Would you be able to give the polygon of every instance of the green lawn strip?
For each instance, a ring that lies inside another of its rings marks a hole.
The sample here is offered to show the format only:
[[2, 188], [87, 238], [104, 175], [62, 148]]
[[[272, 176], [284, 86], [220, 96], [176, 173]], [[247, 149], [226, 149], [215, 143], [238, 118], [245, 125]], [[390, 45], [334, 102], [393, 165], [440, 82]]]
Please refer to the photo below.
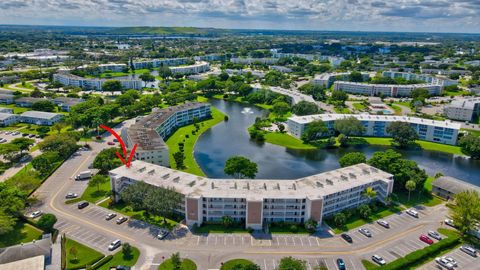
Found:
[[[197, 268], [196, 264], [192, 261], [192, 260], [184, 258], [186, 259], [182, 259], [181, 268], [183, 270], [196, 270]], [[163, 263], [159, 265], [158, 270], [174, 270], [174, 267], [171, 261], [171, 259], [168, 259], [163, 262]]]
[[381, 270], [385, 269], [394, 270], [403, 270], [416, 269], [420, 266], [434, 259], [439, 256], [445, 254], [461, 245], [461, 239], [459, 234], [455, 231], [447, 229], [441, 228], [437, 231], [447, 237], [437, 242], [422, 249], [420, 249], [410, 253], [403, 257], [393, 261], [383, 266], [377, 266], [370, 262], [366, 260], [362, 260], [362, 263], [367, 270], [379, 269]]
[[357, 102], [351, 104], [353, 105], [353, 106], [356, 110], [361, 111], [365, 110], [366, 108], [366, 107], [363, 103]]
[[351, 111], [346, 107], [334, 107], [334, 111], [337, 113], [342, 114], [351, 114]]
[[465, 129], [461, 129], [465, 131], [466, 131], [470, 134], [477, 136], [480, 136], [480, 130]]
[[408, 101], [401, 102], [399, 101], [395, 101], [397, 102], [393, 102], [393, 104], [397, 104], [405, 107], [410, 108], [410, 102]]
[[207, 223], [204, 222], [200, 227], [195, 227], [194, 230], [195, 233], [249, 233], [248, 229], [247, 229], [241, 224], [235, 224], [228, 227], [225, 227], [223, 224]]
[[172, 168], [176, 169], [176, 164], [174, 159], [173, 154], [179, 151], [179, 143], [184, 141], [184, 149], [185, 159], [184, 164], [186, 169], [181, 170], [186, 172], [201, 176], [206, 176], [196, 162], [194, 156], [194, 147], [196, 142], [202, 133], [217, 124], [225, 120], [224, 119], [225, 115], [214, 107], [212, 105], [211, 109], [212, 113], [212, 119], [206, 120], [198, 123], [200, 127], [199, 131], [194, 134], [193, 136], [192, 131], [195, 131], [195, 128], [193, 124], [186, 126], [182, 127], [177, 130], [167, 139], [166, 143], [169, 149], [170, 160], [170, 164]]
[[31, 108], [19, 107], [18, 107], [14, 104], [10, 104], [6, 105], [2, 105], [2, 107], [5, 107], [13, 109], [15, 115], [16, 114], [20, 114], [26, 111], [32, 110]]
[[217, 94], [217, 95], [212, 96], [212, 98], [224, 100], [232, 102], [236, 102], [244, 104], [253, 105], [266, 110], [271, 110], [269, 109], [273, 108], [273, 105], [266, 104], [260, 103], [251, 104], [251, 103], [244, 101], [243, 97], [227, 98], [226, 100], [221, 94]]
[[296, 138], [286, 133], [274, 132], [266, 132], [265, 135], [265, 141], [272, 144], [283, 146], [288, 148], [297, 149], [317, 149], [317, 147], [313, 145], [309, 144], [305, 144], [302, 140]]
[[[425, 150], [436, 151], [453, 154], [460, 155], [464, 155], [462, 152], [460, 147], [458, 146], [449, 145], [431, 142], [418, 140], [415, 142], [421, 149]], [[351, 139], [358, 138], [363, 139], [366, 143], [374, 145], [378, 145], [391, 146], [392, 140], [391, 138], [379, 137], [355, 137]]]
[[304, 226], [300, 224], [280, 223], [271, 223], [273, 224], [269, 224], [269, 230], [268, 228], [269, 233], [274, 234], [311, 234], [311, 232], [307, 230]]
[[350, 230], [375, 221], [386, 217], [399, 212], [404, 209], [398, 206], [393, 205], [389, 207], [385, 206], [378, 206], [378, 210], [371, 214], [368, 219], [365, 219], [360, 216], [358, 212], [354, 212], [354, 213], [347, 221], [345, 225], [338, 227], [335, 223], [332, 216], [325, 219], [325, 223], [329, 225], [332, 230], [337, 234]]
[[389, 107], [393, 109], [395, 113], [395, 115], [402, 115], [402, 108], [399, 107], [399, 106], [393, 104], [389, 106]]
[[106, 181], [106, 182], [101, 184], [98, 188], [96, 186], [90, 187], [89, 185], [81, 196], [81, 200], [84, 200], [93, 203], [95, 203], [107, 197], [111, 189], [110, 185], [110, 181]]
[[255, 264], [251, 261], [244, 259], [232, 259], [234, 260], [230, 260], [224, 263], [223, 264], [220, 268], [220, 270], [229, 270], [233, 269], [234, 266], [239, 265], [244, 266], [253, 265]]
[[110, 200], [106, 200], [98, 205], [130, 217], [139, 220], [146, 222], [150, 224], [155, 225], [162, 227], [166, 227], [170, 229], [177, 225], [179, 223], [171, 218], [166, 218], [167, 225], [164, 222], [164, 218], [160, 216], [154, 215], [146, 215], [144, 210], [134, 211], [131, 207], [126, 204], [121, 202], [113, 204], [110, 204]]
[[[66, 260], [67, 264], [67, 269], [81, 269], [92, 265], [96, 262], [105, 256], [101, 253], [84, 245], [77, 242], [71, 239], [67, 239], [65, 247], [67, 256]], [[77, 253], [77, 258], [70, 252], [73, 246]]]
[[[408, 208], [413, 207], [417, 205], [423, 205], [429, 207], [435, 206], [443, 202], [443, 200], [437, 197], [432, 195], [428, 190], [423, 191], [425, 192], [412, 191], [410, 195], [410, 201], [408, 198], [408, 192], [402, 192], [398, 193], [398, 192], [393, 194], [393, 197], [396, 202]], [[426, 185], [429, 186], [428, 182]]]
[[134, 266], [138, 259], [140, 254], [140, 251], [136, 248], [132, 246], [132, 256], [129, 258], [124, 258], [123, 253], [120, 246], [120, 251], [116, 252], [113, 256], [111, 260], [110, 260], [105, 264], [96, 269], [103, 270], [109, 270], [111, 266], [112, 267], [121, 265], [122, 266], [127, 266], [129, 267]]
[[0, 249], [9, 246], [16, 245], [22, 243], [27, 243], [36, 240], [41, 239], [43, 233], [44, 232], [27, 223], [20, 221], [16, 223], [16, 224], [11, 232], [5, 234], [0, 237]]

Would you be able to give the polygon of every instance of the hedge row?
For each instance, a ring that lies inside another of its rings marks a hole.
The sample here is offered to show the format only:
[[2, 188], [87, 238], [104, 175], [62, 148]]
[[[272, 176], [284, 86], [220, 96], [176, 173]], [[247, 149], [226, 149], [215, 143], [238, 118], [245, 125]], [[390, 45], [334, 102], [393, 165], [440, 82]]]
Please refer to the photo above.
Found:
[[111, 259], [112, 261], [113, 255], [109, 255], [105, 257], [100, 260], [92, 266], [86, 269], [89, 270], [95, 270], [99, 268], [107, 263], [108, 263]]
[[403, 270], [413, 266], [418, 263], [422, 260], [429, 258], [434, 257], [442, 251], [455, 246], [460, 243], [460, 237], [457, 233], [453, 234], [449, 233], [447, 238], [440, 241], [436, 243], [419, 250], [413, 252], [408, 254], [404, 257], [396, 260], [383, 266], [377, 269], [399, 270]]

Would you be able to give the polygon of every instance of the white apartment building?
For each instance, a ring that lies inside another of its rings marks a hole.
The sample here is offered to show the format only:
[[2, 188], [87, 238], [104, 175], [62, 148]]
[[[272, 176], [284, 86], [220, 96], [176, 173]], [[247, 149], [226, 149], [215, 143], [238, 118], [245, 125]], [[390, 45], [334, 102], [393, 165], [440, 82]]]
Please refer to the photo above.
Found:
[[476, 98], [469, 98], [455, 99], [449, 104], [444, 107], [444, 115], [448, 118], [453, 120], [468, 121], [472, 121], [476, 117], [480, 116], [480, 98], [478, 97]]
[[209, 70], [210, 70], [210, 66], [208, 62], [198, 62], [193, 65], [171, 67], [169, 67], [172, 73], [175, 74], [196, 74], [205, 72]]
[[63, 73], [57, 73], [53, 75], [53, 80], [62, 84], [65, 86], [70, 86], [79, 87], [88, 90], [93, 90], [102, 91], [102, 86], [106, 81], [111, 80], [115, 80], [119, 81], [124, 89], [130, 89], [141, 90], [143, 86], [143, 82], [138, 79], [126, 79], [116, 78], [108, 79], [90, 78], [86, 78], [67, 73], [61, 72]]
[[456, 145], [461, 124], [448, 121], [440, 121], [404, 116], [380, 115], [358, 114], [316, 114], [318, 115], [296, 116], [292, 116], [287, 120], [288, 131], [291, 135], [297, 138], [301, 138], [309, 123], [313, 121], [319, 120], [323, 121], [328, 129], [330, 134], [334, 134], [334, 123], [338, 120], [353, 117], [359, 120], [365, 128], [365, 132], [358, 136], [386, 137], [390, 136], [386, 129], [393, 122], [404, 122], [409, 123], [412, 128], [417, 132], [420, 140], [452, 145]]
[[127, 70], [127, 66], [126, 64], [122, 64], [110, 63], [108, 64], [102, 64], [98, 65], [100, 72], [104, 72], [108, 70], [114, 72], [123, 72], [126, 68]]
[[48, 112], [36, 111], [27, 111], [23, 113], [19, 116], [19, 118], [20, 122], [38, 125], [52, 125], [59, 121], [63, 119], [64, 115], [62, 114]]
[[385, 71], [382, 74], [382, 76], [387, 77], [389, 77], [393, 79], [398, 78], [403, 78], [407, 80], [420, 80], [426, 82], [424, 83], [443, 86], [441, 87], [452, 85], [457, 85], [459, 81], [455, 80], [452, 80], [447, 78], [441, 77], [432, 76], [424, 74], [419, 74], [407, 72]]
[[137, 160], [142, 160], [151, 163], [166, 166], [170, 166], [169, 159], [169, 149], [164, 140], [168, 138], [174, 131], [180, 127], [193, 123], [194, 119], [202, 120], [211, 117], [210, 103], [203, 103], [193, 102], [167, 108], [154, 110], [150, 115], [143, 117], [138, 117], [136, 123], [129, 127], [122, 129], [121, 134], [122, 138], [126, 144], [127, 148], [131, 149], [137, 143], [137, 148], [133, 157]]
[[321, 223], [324, 217], [332, 215], [345, 209], [357, 207], [362, 204], [367, 203], [367, 198], [362, 195], [366, 187], [372, 187], [376, 192], [378, 200], [384, 202], [385, 198], [392, 192], [394, 183], [393, 175], [377, 169], [366, 164], [360, 164], [293, 180], [249, 179], [210, 179], [137, 160], [131, 163], [130, 169], [122, 166], [110, 171], [111, 187], [116, 200], [121, 199], [120, 194], [124, 188], [136, 182], [142, 181], [154, 187], [167, 188], [172, 188], [182, 196], [182, 202], [177, 211], [184, 215], [187, 226], [200, 225], [204, 222], [220, 222], [223, 216], [231, 216], [235, 221], [243, 222], [247, 228], [258, 229], [271, 222], [282, 222], [301, 223], [311, 219]]
[[[334, 82], [338, 80], [343, 81], [348, 79], [350, 74], [350, 72], [345, 72], [337, 73], [339, 72], [335, 73], [324, 73], [316, 75], [315, 76], [312, 81], [312, 84], [326, 86], [324, 87], [329, 88]], [[362, 71], [362, 76], [364, 80], [368, 80], [370, 76], [369, 73], [363, 72]]]
[[249, 65], [253, 63], [258, 62], [267, 65], [269, 65], [277, 63], [279, 59], [277, 58], [254, 58], [248, 57], [250, 58], [231, 58], [230, 60], [232, 63], [239, 64]]
[[0, 126], [5, 127], [16, 123], [20, 121], [19, 116], [11, 113], [4, 112], [0, 112]]
[[414, 90], [420, 88], [428, 90], [430, 95], [440, 95], [442, 91], [442, 86], [435, 84], [410, 84], [406, 85], [388, 84], [376, 84], [362, 83], [343, 81], [334, 81], [334, 91], [340, 90], [347, 93], [354, 94], [372, 96], [377, 96], [381, 95], [395, 97], [409, 97]]
[[167, 59], [155, 59], [139, 61], [133, 62], [133, 66], [135, 69], [156, 68], [160, 67], [161, 66], [171, 66], [182, 65], [188, 62], [190, 58], [169, 58]]

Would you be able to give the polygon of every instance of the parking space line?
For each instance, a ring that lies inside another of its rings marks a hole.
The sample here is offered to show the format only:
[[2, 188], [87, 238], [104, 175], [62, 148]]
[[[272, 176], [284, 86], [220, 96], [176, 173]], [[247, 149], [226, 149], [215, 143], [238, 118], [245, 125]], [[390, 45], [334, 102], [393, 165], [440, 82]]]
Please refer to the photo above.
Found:
[[353, 269], [354, 270], [356, 270], [355, 264], [353, 263], [352, 259], [349, 258], [350, 263]]
[[318, 238], [315, 238], [317, 242], [317, 245], [320, 246], [320, 242], [319, 242]]

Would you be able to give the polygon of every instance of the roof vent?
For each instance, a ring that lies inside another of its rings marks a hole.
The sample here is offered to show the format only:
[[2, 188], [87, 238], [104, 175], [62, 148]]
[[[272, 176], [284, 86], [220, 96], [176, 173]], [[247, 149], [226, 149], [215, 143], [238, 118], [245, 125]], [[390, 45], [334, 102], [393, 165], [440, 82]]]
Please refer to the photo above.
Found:
[[326, 179], [326, 183], [329, 185], [333, 185], [333, 181], [329, 179]]
[[149, 171], [148, 174], [151, 175], [155, 174], [155, 170], [153, 169]]
[[317, 180], [316, 185], [317, 187], [322, 188], [325, 186], [320, 182], [318, 181]]

